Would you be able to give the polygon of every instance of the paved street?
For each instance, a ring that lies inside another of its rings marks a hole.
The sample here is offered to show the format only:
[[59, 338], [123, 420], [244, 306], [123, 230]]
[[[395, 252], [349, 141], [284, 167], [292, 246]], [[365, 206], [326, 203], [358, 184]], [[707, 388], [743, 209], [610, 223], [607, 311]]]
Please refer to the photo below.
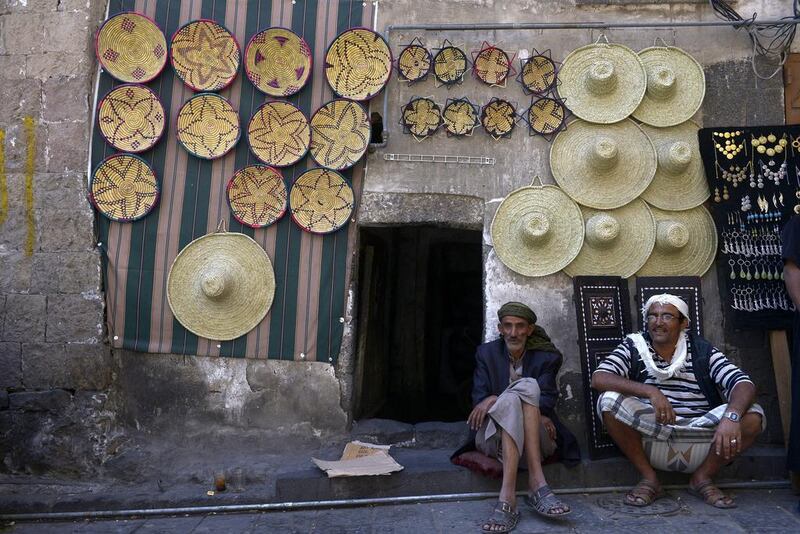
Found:
[[[478, 532], [480, 523], [489, 513], [493, 500], [450, 502], [261, 513], [252, 513], [46, 523], [18, 523], [0, 528], [0, 532], [17, 534], [82, 533], [150, 533], [169, 532], [198, 534], [228, 532], [255, 533], [276, 532], [307, 533], [407, 533], [424, 531], [438, 533]], [[778, 533], [800, 532], [800, 514], [797, 510], [798, 498], [787, 489], [775, 490], [742, 490], [735, 492], [739, 508], [732, 510], [717, 510], [705, 505], [682, 490], [674, 490], [649, 508], [639, 509], [621, 505], [621, 494], [563, 495], [573, 508], [570, 521], [557, 522], [544, 520], [525, 509], [516, 533], [558, 532], [607, 532], [640, 534], [647, 529], [657, 528], [662, 531], [697, 532], [707, 530], [732, 533], [737, 532]]]

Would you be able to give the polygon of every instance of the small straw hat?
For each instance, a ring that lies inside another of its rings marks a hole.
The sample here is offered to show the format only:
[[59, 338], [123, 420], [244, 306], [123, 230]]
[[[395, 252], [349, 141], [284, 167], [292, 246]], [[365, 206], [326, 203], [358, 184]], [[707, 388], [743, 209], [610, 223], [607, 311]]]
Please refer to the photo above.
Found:
[[655, 242], [656, 230], [655, 220], [646, 203], [638, 198], [630, 203], [614, 210], [604, 211], [580, 207], [585, 225], [585, 239], [580, 252], [576, 258], [562, 270], [571, 277], [582, 275], [630, 277], [639, 270], [651, 254]]
[[604, 124], [614, 123], [626, 119], [639, 105], [647, 88], [645, 67], [642, 61], [634, 51], [621, 44], [598, 43], [575, 49], [566, 57], [559, 72], [558, 77], [561, 83], [556, 90], [574, 115], [587, 121]]
[[713, 263], [717, 248], [717, 236], [713, 219], [705, 207], [699, 206], [690, 210], [682, 211], [666, 211], [651, 207], [656, 223], [656, 242], [651, 255], [641, 269], [637, 272], [637, 276], [702, 276]]
[[499, 206], [491, 225], [491, 232], [494, 248], [498, 257], [509, 269], [526, 276], [545, 276], [559, 271], [572, 261], [580, 251], [584, 238], [584, 231], [580, 209], [561, 189], [552, 185], [531, 185], [516, 190], [509, 194]]
[[639, 106], [633, 113], [633, 117], [642, 122], [657, 127], [667, 127], [677, 125], [691, 118], [701, 106], [705, 93], [705, 78], [703, 68], [694, 58], [684, 51], [675, 47], [657, 46], [644, 49], [638, 53], [645, 66], [647, 74], [647, 90]]
[[134, 12], [124, 12], [113, 16], [106, 20], [98, 30], [95, 41], [95, 49], [98, 60], [107, 73], [120, 82], [144, 83], [153, 79], [161, 73], [167, 61], [167, 43], [164, 34], [154, 21], [142, 14]]
[[324, 66], [326, 78], [333, 92], [338, 96], [358, 101], [368, 100], [377, 94], [386, 84], [390, 78], [393, 60], [391, 52], [387, 43], [380, 34], [366, 28], [352, 28], [341, 33], [331, 44], [326, 53]]
[[641, 198], [657, 208], [668, 210], [684, 210], [693, 208], [702, 204], [710, 197], [710, 191], [706, 180], [698, 143], [698, 132], [700, 128], [697, 124], [690, 120], [676, 126], [665, 128], [658, 128], [646, 125], [640, 125], [656, 147], [658, 163], [655, 176], [649, 187], [642, 193]]
[[172, 65], [176, 73], [188, 86], [196, 91], [219, 91], [232, 83], [238, 73], [241, 57], [239, 45], [235, 38], [225, 27], [214, 21], [201, 19], [189, 22], [176, 31], [171, 41], [170, 52]]
[[186, 329], [203, 338], [221, 341], [236, 339], [256, 327], [266, 315], [271, 306], [275, 290], [275, 278], [272, 264], [264, 249], [247, 235], [219, 230], [190, 242], [176, 257], [169, 271], [167, 282], [167, 295], [170, 308], [177, 319]]
[[614, 209], [629, 203], [646, 189], [652, 180], [656, 170], [656, 152], [651, 141], [638, 125], [629, 119], [610, 125], [599, 125], [580, 120], [574, 120], [554, 138], [550, 153], [551, 170], [556, 181], [570, 197], [582, 205], [598, 209]]

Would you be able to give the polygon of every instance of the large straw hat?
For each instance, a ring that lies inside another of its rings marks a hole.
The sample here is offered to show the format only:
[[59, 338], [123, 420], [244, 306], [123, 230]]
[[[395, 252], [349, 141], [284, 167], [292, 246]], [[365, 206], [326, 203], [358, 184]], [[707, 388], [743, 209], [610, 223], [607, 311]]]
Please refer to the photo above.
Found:
[[656, 152], [651, 141], [638, 125], [629, 119], [610, 125], [599, 125], [580, 120], [574, 120], [555, 137], [550, 152], [550, 162], [553, 175], [556, 181], [571, 198], [583, 205], [598, 209], [612, 209], [625, 205], [641, 194], [651, 182], [656, 170]]
[[708, 199], [710, 195], [699, 150], [698, 139], [699, 126], [692, 121], [687, 121], [679, 125], [667, 128], [658, 128], [645, 125], [640, 125], [655, 146], [658, 158], [658, 164], [654, 179], [641, 196], [648, 203], [659, 208], [669, 210], [686, 210], [700, 205]]
[[562, 270], [570, 276], [587, 275], [603, 276], [607, 275], [628, 278], [641, 268], [651, 254], [655, 241], [656, 229], [655, 220], [646, 203], [639, 198], [618, 209], [606, 211], [580, 207], [585, 225], [585, 237], [582, 249], [576, 258]]
[[699, 206], [690, 210], [682, 211], [666, 211], [650, 207], [656, 221], [656, 244], [650, 257], [641, 269], [637, 272], [637, 276], [702, 276], [710, 267], [714, 260], [717, 247], [717, 236], [713, 219], [705, 207]]
[[591, 122], [606, 124], [617, 122], [629, 116], [639, 105], [647, 88], [645, 67], [638, 55], [630, 48], [617, 44], [610, 44], [606, 42], [586, 46], [576, 49], [567, 56], [558, 74], [561, 84], [557, 89], [558, 93], [575, 116]]
[[505, 198], [498, 208], [491, 225], [491, 233], [495, 251], [499, 259], [510, 269], [525, 276], [545, 276], [559, 271], [572, 261], [580, 250], [585, 236], [579, 207], [559, 188], [551, 185], [539, 186], [532, 185], [515, 190]]
[[639, 52], [647, 73], [647, 88], [644, 98], [632, 115], [640, 121], [653, 126], [662, 127], [677, 125], [691, 118], [697, 111], [702, 103], [705, 93], [705, 79], [702, 66], [691, 56], [684, 51], [675, 47], [659, 46], [647, 48]]
[[178, 321], [188, 330], [201, 337], [221, 341], [235, 339], [247, 333], [260, 323], [267, 313], [272, 303], [275, 289], [275, 278], [272, 265], [264, 249], [252, 239], [244, 234], [227, 232], [223, 230], [198, 238], [187, 245], [176, 257], [169, 271], [167, 282], [167, 294], [169, 305]]

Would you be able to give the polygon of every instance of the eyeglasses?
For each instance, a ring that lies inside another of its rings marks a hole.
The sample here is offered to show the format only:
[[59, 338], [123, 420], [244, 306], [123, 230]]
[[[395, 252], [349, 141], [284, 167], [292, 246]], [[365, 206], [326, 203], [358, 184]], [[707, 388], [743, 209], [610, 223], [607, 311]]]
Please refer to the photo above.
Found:
[[670, 313], [663, 313], [661, 314], [648, 314], [646, 317], [648, 323], [656, 323], [659, 318], [664, 322], [671, 322], [677, 319], [677, 317]]

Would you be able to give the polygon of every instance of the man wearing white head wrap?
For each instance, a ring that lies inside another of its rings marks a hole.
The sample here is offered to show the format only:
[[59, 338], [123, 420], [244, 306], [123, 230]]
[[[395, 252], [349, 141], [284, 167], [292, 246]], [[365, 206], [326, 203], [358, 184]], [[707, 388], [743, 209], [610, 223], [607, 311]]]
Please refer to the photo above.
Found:
[[646, 332], [631, 334], [599, 364], [592, 377], [592, 386], [602, 393], [598, 400], [598, 411], [609, 434], [640, 473], [643, 479], [625, 496], [625, 503], [634, 506], [647, 506], [663, 494], [655, 469], [682, 471], [692, 473], [688, 490], [716, 508], [735, 508], [735, 502], [711, 481], [720, 468], [749, 447], [764, 427], [763, 409], [754, 403], [755, 389], [750, 378], [706, 340], [689, 331], [689, 310], [685, 301], [672, 294], [659, 294], [648, 299], [642, 310]]

